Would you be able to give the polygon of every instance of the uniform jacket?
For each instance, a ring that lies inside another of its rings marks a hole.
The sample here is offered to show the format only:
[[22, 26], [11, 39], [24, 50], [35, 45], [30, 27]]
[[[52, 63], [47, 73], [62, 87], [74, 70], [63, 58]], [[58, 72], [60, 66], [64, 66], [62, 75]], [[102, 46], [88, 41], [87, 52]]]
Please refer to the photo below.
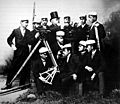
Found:
[[106, 35], [103, 25], [98, 22], [96, 22], [92, 27], [89, 32], [89, 39], [91, 39], [96, 40], [97, 43], [97, 41], [95, 31], [95, 27], [97, 27], [98, 31], [99, 40], [101, 49], [103, 48], [103, 43], [102, 42]]
[[78, 28], [75, 38], [76, 38], [80, 41], [81, 40], [87, 40], [88, 30], [89, 28], [87, 24], [86, 23], [84, 27], [81, 26], [81, 24]]
[[91, 56], [91, 52], [87, 54], [86, 65], [84, 66], [89, 66], [93, 68], [93, 73], [94, 71], [97, 75], [99, 72], [103, 72], [105, 68], [105, 61], [103, 57], [100, 52], [100, 51], [97, 50], [94, 55], [92, 59]]
[[64, 26], [64, 29], [63, 29], [65, 33], [64, 39], [64, 43], [68, 43], [70, 41], [66, 39], [72, 37], [71, 30], [72, 32], [73, 28], [70, 24], [69, 26]]
[[33, 61], [35, 62], [32, 62], [33, 64], [32, 68], [34, 76], [37, 78], [39, 77], [39, 73], [41, 73], [47, 70], [49, 69], [47, 68], [51, 68], [53, 64], [52, 63], [49, 56], [46, 60], [46, 64], [44, 65], [42, 61], [40, 56], [37, 57], [40, 57]]

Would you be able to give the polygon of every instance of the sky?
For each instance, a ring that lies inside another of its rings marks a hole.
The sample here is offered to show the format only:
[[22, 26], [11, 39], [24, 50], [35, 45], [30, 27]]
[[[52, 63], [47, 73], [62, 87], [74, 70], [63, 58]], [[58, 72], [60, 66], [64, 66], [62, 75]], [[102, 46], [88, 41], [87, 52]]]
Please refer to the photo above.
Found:
[[49, 20], [50, 18], [50, 13], [53, 11], [57, 11], [59, 16], [61, 19], [62, 22], [64, 16], [71, 16], [72, 20], [75, 21], [79, 21], [79, 16], [82, 14], [86, 14], [92, 11], [96, 11], [98, 14], [98, 20], [103, 23], [105, 19], [110, 13], [111, 12], [115, 10], [113, 9], [119, 8], [120, 0], [0, 0], [0, 51], [0, 65], [3, 64], [5, 64], [5, 60], [7, 60], [13, 55], [13, 51], [12, 50], [7, 43], [7, 38], [11, 33], [13, 29], [19, 27], [21, 18], [25, 18], [29, 19], [30, 22], [29, 23], [28, 29], [32, 30], [32, 22], [33, 4], [35, 1], [36, 7], [35, 12], [37, 17], [41, 18], [43, 17], [47, 17]]

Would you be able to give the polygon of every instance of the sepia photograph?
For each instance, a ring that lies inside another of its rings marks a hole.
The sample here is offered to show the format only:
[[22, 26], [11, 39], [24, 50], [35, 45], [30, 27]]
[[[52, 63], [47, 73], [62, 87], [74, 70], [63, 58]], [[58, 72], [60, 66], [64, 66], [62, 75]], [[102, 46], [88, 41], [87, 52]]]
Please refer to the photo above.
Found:
[[0, 104], [120, 104], [120, 0], [0, 0], [0, 66]]

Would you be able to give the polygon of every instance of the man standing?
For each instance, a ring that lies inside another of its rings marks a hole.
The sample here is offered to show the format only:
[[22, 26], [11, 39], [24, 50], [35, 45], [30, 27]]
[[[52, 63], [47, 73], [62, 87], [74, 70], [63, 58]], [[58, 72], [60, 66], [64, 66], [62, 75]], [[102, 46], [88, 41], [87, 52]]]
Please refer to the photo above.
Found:
[[97, 45], [97, 48], [102, 51], [103, 51], [103, 39], [104, 39], [106, 35], [103, 25], [98, 22], [97, 19], [97, 13], [96, 12], [92, 12], [88, 14], [88, 19], [91, 24], [92, 24], [90, 28], [89, 35], [88, 39], [92, 39], [96, 41]]
[[66, 38], [70, 38], [68, 37], [72, 36], [71, 31], [73, 28], [71, 24], [71, 20], [70, 16], [65, 16], [64, 19], [64, 28], [63, 28], [65, 32], [65, 43], [69, 43], [68, 39], [67, 41]]
[[[26, 19], [22, 19], [20, 22], [20, 27], [16, 29], [13, 30], [11, 34], [8, 38], [7, 41], [10, 47], [12, 47], [14, 51], [14, 56], [12, 62], [12, 64], [7, 76], [7, 79], [5, 88], [2, 89], [7, 89], [11, 88], [12, 84], [9, 84], [19, 69], [29, 54], [29, 50], [28, 43], [27, 44], [30, 35], [30, 31], [27, 29], [28, 23], [29, 21]], [[24, 85], [26, 81], [26, 80], [30, 80], [30, 71], [28, 66], [28, 62], [20, 73], [20, 84], [18, 85]], [[13, 39], [15, 39], [15, 44], [13, 43]]]
[[48, 27], [48, 19], [46, 18], [41, 18], [41, 27], [44, 29], [48, 29], [49, 25]]
[[56, 39], [56, 31], [60, 30], [59, 21], [59, 17], [57, 11], [53, 12], [50, 13], [51, 17], [50, 22], [52, 23], [49, 27], [50, 32], [51, 31], [47, 36], [48, 42], [50, 46], [53, 53], [54, 54], [55, 54], [54, 45], [54, 43], [55, 45], [57, 40]]
[[87, 24], [86, 23], [86, 19], [87, 21], [86, 15], [82, 15], [79, 17], [80, 21], [80, 26], [78, 28], [78, 33], [79, 41], [82, 40], [87, 40], [88, 33], [88, 29], [89, 29]]
[[75, 40], [75, 44], [74, 49], [75, 47], [75, 53], [77, 51], [77, 47], [79, 43], [79, 41], [83, 40], [86, 41], [89, 33], [88, 32], [89, 28], [87, 24], [86, 23], [86, 19], [87, 21], [86, 15], [82, 15], [79, 17], [80, 21], [80, 27], [79, 25], [76, 32], [75, 30], [74, 36]]

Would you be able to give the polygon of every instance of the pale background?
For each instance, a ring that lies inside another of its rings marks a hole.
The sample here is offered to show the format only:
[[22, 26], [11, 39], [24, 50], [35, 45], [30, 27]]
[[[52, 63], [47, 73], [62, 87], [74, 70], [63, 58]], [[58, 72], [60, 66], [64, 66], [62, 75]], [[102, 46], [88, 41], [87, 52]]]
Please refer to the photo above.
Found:
[[72, 20], [74, 21], [78, 21], [80, 15], [82, 14], [86, 14], [92, 11], [96, 11], [98, 14], [98, 19], [102, 24], [108, 18], [110, 13], [115, 10], [118, 9], [120, 9], [120, 0], [0, 0], [0, 65], [3, 64], [5, 64], [5, 60], [12, 56], [12, 50], [8, 45], [6, 39], [7, 41], [7, 38], [11, 33], [13, 29], [18, 27], [19, 25], [20, 19], [24, 17], [29, 19], [30, 21], [28, 28], [29, 29], [31, 30], [32, 28], [32, 22], [33, 4], [35, 1], [36, 5], [36, 15], [40, 17], [38, 18], [46, 17], [50, 19], [50, 12], [54, 11], [58, 11], [58, 14], [61, 18], [62, 21], [63, 17], [68, 15], [71, 16]]

